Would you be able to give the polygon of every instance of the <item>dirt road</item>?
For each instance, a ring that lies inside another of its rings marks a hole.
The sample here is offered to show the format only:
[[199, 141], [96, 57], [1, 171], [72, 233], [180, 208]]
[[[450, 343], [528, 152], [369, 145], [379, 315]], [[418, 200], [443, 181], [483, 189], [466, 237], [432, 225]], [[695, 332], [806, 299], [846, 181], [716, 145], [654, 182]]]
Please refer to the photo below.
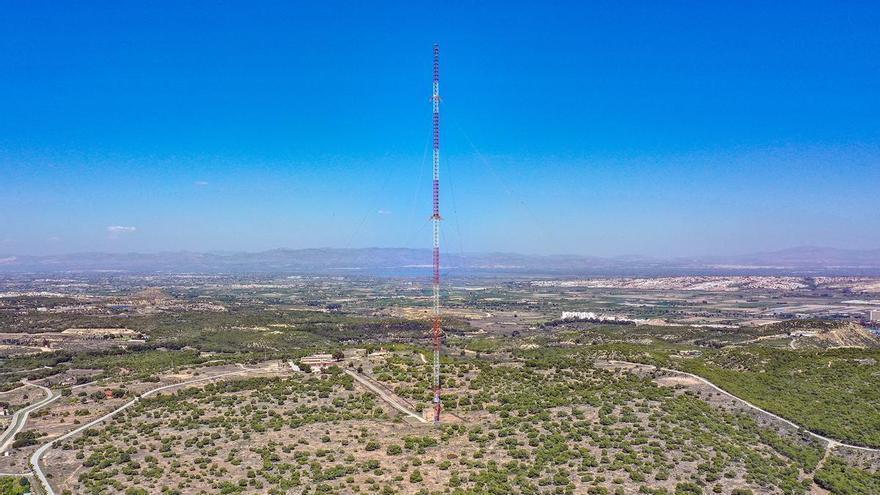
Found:
[[59, 437], [40, 446], [31, 456], [30, 463], [36, 477], [47, 495], [56, 495], [40, 465], [41, 457], [56, 443], [65, 440], [107, 420], [129, 408], [140, 400], [165, 390], [217, 379], [249, 372], [265, 371], [261, 368], [247, 368], [240, 366], [240, 370], [189, 380], [183, 382], [170, 384], [158, 387], [145, 392], [116, 409]]

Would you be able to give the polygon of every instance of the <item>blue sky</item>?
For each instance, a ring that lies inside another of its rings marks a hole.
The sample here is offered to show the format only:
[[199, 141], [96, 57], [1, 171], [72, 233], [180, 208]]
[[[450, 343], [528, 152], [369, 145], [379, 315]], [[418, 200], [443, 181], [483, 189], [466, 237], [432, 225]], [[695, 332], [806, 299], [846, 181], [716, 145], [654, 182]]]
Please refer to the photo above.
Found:
[[880, 248], [877, 196], [880, 182], [880, 7], [870, 2], [386, 2], [47, 2], [5, 1], [0, 33], [0, 253], [35, 254], [87, 251], [242, 250], [313, 247], [430, 246], [430, 44], [442, 44], [443, 205], [444, 250], [665, 256], [740, 253], [809, 244], [854, 248]]

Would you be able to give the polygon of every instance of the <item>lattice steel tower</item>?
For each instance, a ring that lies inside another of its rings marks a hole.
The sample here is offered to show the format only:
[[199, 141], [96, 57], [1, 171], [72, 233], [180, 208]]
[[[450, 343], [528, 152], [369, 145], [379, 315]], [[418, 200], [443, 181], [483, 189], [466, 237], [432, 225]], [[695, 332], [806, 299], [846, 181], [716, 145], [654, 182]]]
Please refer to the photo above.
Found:
[[439, 44], [433, 44], [433, 77], [432, 100], [433, 152], [432, 156], [433, 168], [433, 210], [432, 214], [433, 238], [433, 323], [432, 327], [433, 341], [433, 378], [434, 396], [433, 400], [434, 418], [434, 423], [439, 425], [442, 406], [441, 402], [440, 371], [440, 355], [442, 334], [441, 325], [440, 300], [440, 232], [439, 189], [440, 154], [439, 111], [440, 98], [439, 93]]

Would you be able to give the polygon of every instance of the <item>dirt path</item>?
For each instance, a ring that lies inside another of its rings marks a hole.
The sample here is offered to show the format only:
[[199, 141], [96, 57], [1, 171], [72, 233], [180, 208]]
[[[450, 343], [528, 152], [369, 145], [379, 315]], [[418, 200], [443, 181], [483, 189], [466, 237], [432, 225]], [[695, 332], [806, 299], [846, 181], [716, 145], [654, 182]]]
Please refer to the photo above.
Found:
[[645, 368], [651, 370], [658, 370], [667, 373], [680, 376], [685, 376], [696, 380], [718, 392], [766, 416], [770, 417], [787, 425], [797, 430], [801, 430], [808, 434], [814, 438], [826, 443], [828, 451], [841, 447], [867, 452], [876, 453], [880, 453], [880, 449], [853, 445], [842, 442], [811, 431], [793, 422], [764, 409], [726, 391], [704, 378], [694, 374], [673, 369], [638, 363], [616, 360], [608, 360], [607, 363], [615, 365], [622, 365], [628, 367]]
[[43, 366], [41, 367], [23, 370], [19, 370], [4, 372], [0, 373], [0, 375], [4, 375], [19, 374], [42, 370], [45, 369], [53, 369], [49, 366]]
[[[745, 406], [794, 428], [804, 431], [816, 439], [824, 442], [824, 455], [813, 472], [820, 470], [834, 450], [838, 447], [852, 448], [863, 451], [872, 452], [880, 452], [880, 449], [874, 449], [846, 444], [810, 431], [772, 413], [726, 391], [704, 378], [697, 375], [681, 371], [649, 365], [624, 361], [608, 360], [609, 365], [622, 365], [629, 369], [635, 368], [659, 370], [670, 374], [656, 379], [660, 384], [689, 386], [700, 385], [706, 385]], [[825, 495], [830, 493], [812, 481], [810, 495]]]
[[116, 409], [59, 437], [40, 446], [31, 456], [30, 463], [36, 477], [43, 489], [47, 495], [56, 495], [40, 465], [40, 461], [43, 455], [56, 443], [65, 440], [107, 420], [129, 408], [140, 400], [165, 390], [227, 377], [233, 375], [237, 375], [249, 372], [265, 371], [265, 368], [249, 368], [239, 365], [240, 370], [228, 372], [161, 386], [147, 391]]
[[349, 374], [355, 380], [369, 390], [377, 395], [396, 410], [410, 417], [415, 419], [421, 423], [427, 423], [428, 421], [410, 408], [409, 404], [391, 392], [387, 390], [370, 378], [351, 370], [346, 369], [345, 373]]

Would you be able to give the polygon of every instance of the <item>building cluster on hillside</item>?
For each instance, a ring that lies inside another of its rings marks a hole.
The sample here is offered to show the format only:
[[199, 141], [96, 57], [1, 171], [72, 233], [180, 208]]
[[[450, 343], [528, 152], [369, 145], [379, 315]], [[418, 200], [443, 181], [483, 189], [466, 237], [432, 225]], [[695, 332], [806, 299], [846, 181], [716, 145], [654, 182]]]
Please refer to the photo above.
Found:
[[652, 277], [648, 278], [632, 277], [617, 277], [565, 280], [538, 280], [530, 282], [533, 286], [544, 287], [636, 289], [637, 290], [672, 290], [718, 292], [733, 292], [743, 290], [794, 290], [810, 288], [805, 278], [798, 277], [754, 276], [679, 276], [677, 277]]
[[636, 320], [631, 319], [614, 315], [603, 315], [593, 312], [577, 312], [563, 311], [561, 317], [562, 320], [578, 320], [594, 322], [603, 322], [618, 323], [635, 324]]

